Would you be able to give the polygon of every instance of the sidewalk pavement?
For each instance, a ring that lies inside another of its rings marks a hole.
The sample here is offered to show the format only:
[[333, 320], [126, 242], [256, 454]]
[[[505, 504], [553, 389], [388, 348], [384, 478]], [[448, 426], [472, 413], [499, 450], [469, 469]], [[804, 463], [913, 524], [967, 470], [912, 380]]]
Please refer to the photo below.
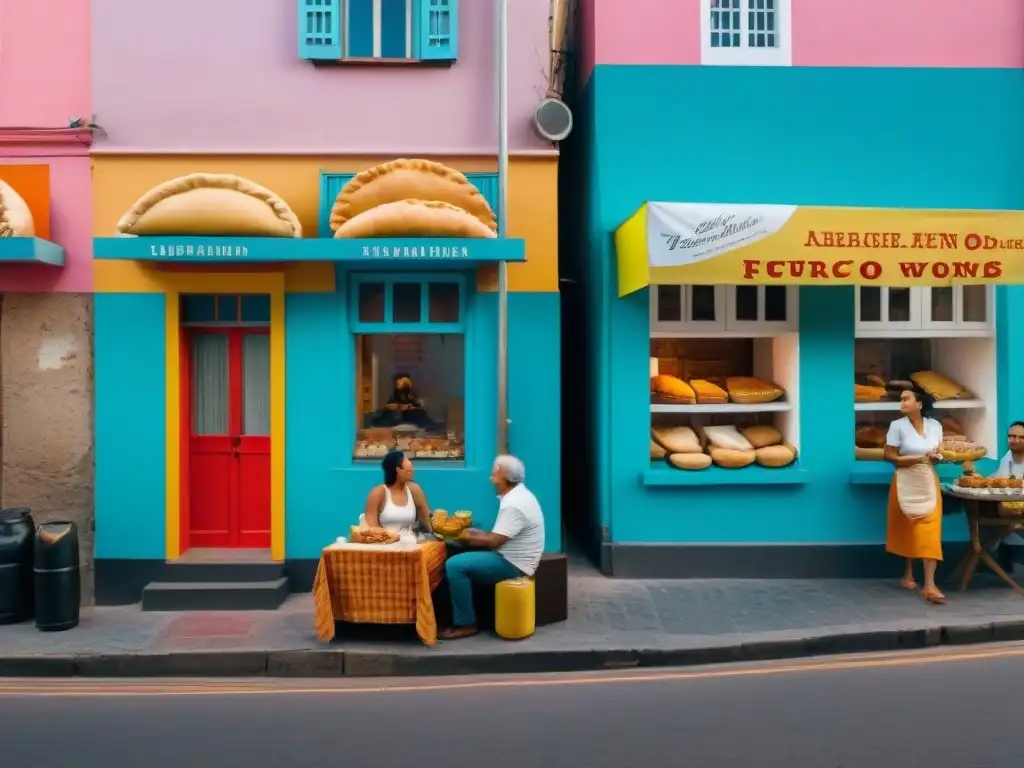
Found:
[[138, 606], [85, 609], [78, 629], [59, 633], [39, 633], [32, 623], [0, 627], [0, 677], [49, 676], [131, 677], [148, 676], [246, 677], [257, 676], [304, 677], [527, 673], [635, 667], [676, 666], [915, 648], [944, 644], [1024, 640], [1024, 598], [1000, 583], [979, 576], [967, 594], [947, 589], [948, 605], [932, 606], [894, 581], [852, 580], [617, 580], [573, 568], [570, 572], [570, 610], [568, 622], [541, 628], [529, 639], [510, 643], [488, 634], [426, 648], [410, 632], [386, 640], [344, 639], [322, 645], [315, 637], [311, 596], [294, 596], [279, 611], [166, 613], [142, 612]]

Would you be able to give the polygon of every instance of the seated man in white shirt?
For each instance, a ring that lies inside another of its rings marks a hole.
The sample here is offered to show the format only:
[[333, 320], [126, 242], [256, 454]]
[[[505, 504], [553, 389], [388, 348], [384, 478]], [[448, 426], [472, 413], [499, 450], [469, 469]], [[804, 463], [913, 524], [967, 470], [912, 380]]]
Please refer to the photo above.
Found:
[[453, 626], [441, 633], [442, 639], [457, 639], [476, 635], [478, 631], [472, 597], [472, 583], [496, 584], [507, 579], [533, 576], [540, 562], [545, 543], [544, 519], [538, 500], [524, 485], [525, 467], [520, 460], [512, 456], [498, 456], [495, 461], [490, 479], [499, 493], [500, 505], [496, 521], [490, 533], [470, 528], [461, 540], [471, 546], [485, 550], [460, 553], [449, 558], [445, 565], [452, 605]]
[[[993, 477], [1007, 478], [1014, 477], [1024, 479], [1024, 421], [1015, 421], [1009, 427], [1007, 436], [1009, 449], [1000, 461], [996, 472]], [[1009, 572], [1013, 569], [1014, 551], [1021, 552], [1020, 548], [1024, 546], [1024, 538], [1019, 534], [1015, 533], [1007, 537], [999, 549], [1000, 565]]]

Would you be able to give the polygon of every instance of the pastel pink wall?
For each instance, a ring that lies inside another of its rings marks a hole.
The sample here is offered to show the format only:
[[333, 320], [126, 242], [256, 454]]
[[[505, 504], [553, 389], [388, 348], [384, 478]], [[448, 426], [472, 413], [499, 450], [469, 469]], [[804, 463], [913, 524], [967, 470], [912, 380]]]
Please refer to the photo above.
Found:
[[[95, 144], [98, 151], [220, 151], [252, 154], [305, 152], [330, 154], [445, 153], [494, 153], [496, 149], [495, 40], [494, 3], [486, 0], [464, 0], [460, 5], [459, 60], [451, 67], [353, 65], [315, 66], [298, 58], [296, 0], [177, 0], [173, 1], [105, 0], [93, 9], [93, 74], [95, 110], [108, 136]], [[549, 0], [515, 0], [509, 3], [509, 93], [510, 149], [547, 148], [533, 133], [529, 118], [547, 86]]]
[[9, 148], [0, 145], [0, 178], [3, 178], [3, 165], [22, 164], [48, 164], [50, 168], [50, 240], [64, 246], [66, 251], [66, 265], [63, 269], [37, 265], [0, 265], [0, 291], [36, 291], [91, 292], [93, 288], [92, 265], [92, 207], [90, 158], [86, 155], [72, 156], [58, 156], [42, 154], [31, 154], [34, 150], [27, 147], [19, 157], [10, 156]]
[[798, 66], [861, 66], [900, 67], [1015, 68], [1024, 66], [1024, 0], [857, 0], [853, 2], [824, 2], [820, 0], [793, 0], [793, 65]]
[[[793, 66], [988, 67], [1024, 67], [1024, 0], [857, 0], [851, 3], [828, 0], [791, 0]], [[700, 0], [581, 0], [581, 63], [583, 84], [595, 64], [640, 64], [693, 65], [700, 64]]]
[[51, 0], [44, 2], [21, 0], [0, 0], [0, 165], [25, 163], [50, 165], [51, 239], [66, 247], [66, 268], [6, 265], [0, 267], [0, 291], [54, 291], [88, 292], [92, 290], [91, 179], [88, 136], [43, 134], [33, 129], [67, 127], [69, 117], [91, 118], [90, 37], [90, 0]]
[[580, 0], [582, 8], [580, 12], [586, 23], [581, 36], [587, 47], [588, 53], [581, 61], [581, 84], [585, 83], [594, 64], [700, 64], [700, 0]]

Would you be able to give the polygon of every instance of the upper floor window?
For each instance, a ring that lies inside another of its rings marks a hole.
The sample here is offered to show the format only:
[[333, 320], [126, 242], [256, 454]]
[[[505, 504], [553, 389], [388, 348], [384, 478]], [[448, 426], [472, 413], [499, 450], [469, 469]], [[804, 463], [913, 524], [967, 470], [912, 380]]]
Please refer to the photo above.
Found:
[[452, 62], [457, 58], [458, 34], [458, 0], [298, 0], [298, 46], [300, 58], [312, 61], [401, 61]]
[[702, 0], [702, 64], [719, 65], [790, 66], [792, 56], [790, 34], [791, 25], [790, 0]]

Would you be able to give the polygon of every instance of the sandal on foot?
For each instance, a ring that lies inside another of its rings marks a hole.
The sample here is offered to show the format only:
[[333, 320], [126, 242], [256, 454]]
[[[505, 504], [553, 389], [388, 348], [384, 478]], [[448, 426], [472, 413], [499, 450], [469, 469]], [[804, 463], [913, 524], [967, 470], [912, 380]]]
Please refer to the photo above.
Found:
[[926, 601], [938, 605], [944, 605], [946, 602], [946, 598], [942, 593], [937, 590], [921, 590], [921, 596]]
[[917, 589], [917, 582], [912, 578], [908, 579], [904, 577], [901, 581], [901, 586], [905, 589], [909, 590], [913, 590]]

